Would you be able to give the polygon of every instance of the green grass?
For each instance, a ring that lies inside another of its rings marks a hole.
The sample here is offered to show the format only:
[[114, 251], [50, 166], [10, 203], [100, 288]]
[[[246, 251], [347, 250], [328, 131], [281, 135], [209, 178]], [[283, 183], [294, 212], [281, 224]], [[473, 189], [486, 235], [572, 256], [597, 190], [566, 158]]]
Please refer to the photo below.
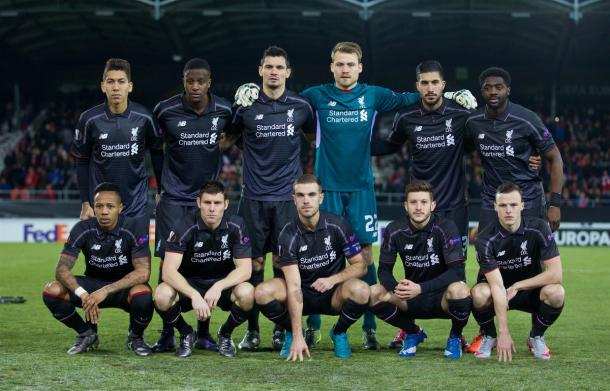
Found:
[[[267, 350], [254, 353], [241, 352], [233, 359], [223, 358], [212, 352], [197, 351], [188, 359], [179, 359], [170, 354], [155, 355], [147, 358], [136, 357], [125, 348], [127, 317], [121, 310], [103, 309], [99, 330], [101, 343], [100, 350], [75, 357], [69, 356], [64, 352], [73, 344], [74, 333], [53, 318], [43, 304], [40, 293], [45, 283], [51, 281], [60, 246], [56, 244], [1, 244], [0, 249], [0, 295], [21, 295], [26, 297], [27, 303], [0, 305], [0, 389], [50, 389], [63, 390], [104, 389], [207, 389], [248, 390], [252, 389], [285, 390], [411, 389], [496, 390], [531, 389], [543, 390], [566, 389], [610, 389], [610, 366], [608, 358], [610, 343], [610, 311], [607, 305], [607, 290], [610, 279], [610, 265], [607, 249], [589, 248], [563, 248], [564, 280], [567, 296], [565, 310], [557, 322], [546, 334], [554, 358], [549, 362], [536, 361], [531, 358], [524, 344], [530, 326], [529, 315], [517, 312], [509, 313], [511, 330], [518, 349], [512, 364], [501, 364], [493, 360], [475, 360], [471, 354], [455, 361], [448, 361], [442, 357], [450, 321], [421, 321], [429, 336], [413, 359], [402, 359], [393, 351], [365, 352], [360, 346], [360, 322], [350, 332], [354, 357], [348, 360], [339, 360], [334, 357], [328, 336], [312, 351], [312, 359], [304, 363], [285, 363], [278, 355]], [[161, 320], [156, 315], [146, 333], [147, 340], [151, 343], [157, 338]], [[378, 336], [385, 345], [395, 331], [387, 324], [379, 323]], [[271, 325], [267, 320], [261, 319], [263, 346], [269, 347]], [[469, 252], [468, 271], [469, 282], [474, 281], [476, 266], [472, 247]], [[217, 311], [213, 317], [212, 327], [215, 331], [227, 315]], [[477, 328], [472, 317], [464, 333], [470, 338]], [[245, 332], [243, 324], [233, 335], [237, 344]], [[327, 332], [335, 319], [324, 317], [323, 332]], [[79, 261], [76, 272], [81, 272], [83, 262]], [[186, 318], [193, 323], [193, 316], [190, 312]]]

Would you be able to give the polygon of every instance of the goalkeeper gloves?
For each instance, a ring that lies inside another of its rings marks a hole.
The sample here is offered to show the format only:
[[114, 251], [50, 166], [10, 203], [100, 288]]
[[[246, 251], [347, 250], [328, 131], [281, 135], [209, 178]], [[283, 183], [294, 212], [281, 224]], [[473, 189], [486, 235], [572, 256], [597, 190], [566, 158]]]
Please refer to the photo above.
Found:
[[470, 91], [465, 89], [454, 92], [445, 92], [443, 96], [448, 99], [453, 100], [458, 104], [463, 107], [469, 110], [477, 109], [477, 103], [476, 98], [472, 95]]
[[235, 100], [235, 105], [244, 107], [248, 107], [252, 105], [256, 101], [257, 97], [258, 99], [260, 87], [256, 84], [252, 83], [247, 83], [240, 86], [237, 90], [234, 98]]

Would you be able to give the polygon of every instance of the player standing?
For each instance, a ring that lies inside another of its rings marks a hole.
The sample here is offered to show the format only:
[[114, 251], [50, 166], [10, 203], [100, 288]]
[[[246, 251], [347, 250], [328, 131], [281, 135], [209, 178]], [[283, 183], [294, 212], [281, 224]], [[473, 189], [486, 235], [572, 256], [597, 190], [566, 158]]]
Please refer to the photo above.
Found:
[[[148, 227], [143, 228], [136, 220], [121, 214], [123, 207], [118, 186], [110, 183], [100, 183], [94, 191], [93, 202], [95, 217], [80, 221], [72, 229], [62, 252], [56, 268], [56, 281], [47, 284], [43, 292], [43, 301], [55, 318], [78, 333], [76, 343], [68, 350], [67, 354], [78, 354], [97, 347], [99, 342], [95, 326], [100, 318], [100, 308], [120, 308], [130, 313], [130, 327], [126, 346], [140, 356], [147, 356], [151, 354], [151, 348], [144, 342], [143, 333], [152, 318], [153, 312], [152, 290], [148, 284], [150, 273], [150, 255], [148, 235]], [[74, 276], [72, 271], [81, 250], [85, 258], [85, 269], [84, 276]], [[86, 323], [76, 311], [75, 306], [82, 307], [90, 324]]]
[[[508, 181], [518, 184], [522, 190], [524, 205], [523, 215], [548, 218], [551, 229], [558, 230], [560, 222], [560, 213], [561, 193], [564, 179], [562, 158], [550, 133], [535, 113], [509, 100], [511, 89], [511, 75], [502, 68], [492, 67], [483, 71], [479, 77], [482, 95], [486, 105], [473, 113], [467, 120], [468, 133], [480, 155], [483, 166], [483, 202], [480, 213], [479, 230], [497, 221], [497, 214], [494, 209], [496, 190], [499, 185]], [[547, 209], [542, 181], [537, 172], [528, 169], [528, 157], [540, 153], [550, 165], [550, 193], [549, 208]]]
[[145, 150], [149, 149], [156, 178], [160, 179], [163, 153], [159, 146], [159, 134], [149, 111], [144, 107], [127, 99], [133, 89], [130, 64], [126, 60], [113, 58], [106, 62], [100, 89], [106, 94], [106, 102], [83, 112], [80, 117], [75, 132], [71, 152], [76, 161], [78, 183], [82, 204], [80, 219], [85, 220], [94, 215], [91, 205], [94, 190], [101, 182], [109, 182], [118, 186], [125, 207], [123, 213], [127, 216], [134, 218], [148, 230], [149, 222], [147, 186], [148, 178], [145, 161]]
[[[315, 136], [315, 116], [312, 108], [307, 100], [286, 89], [286, 80], [290, 77], [291, 68], [287, 52], [283, 49], [273, 45], [263, 52], [258, 71], [262, 79], [262, 89], [257, 100], [250, 107], [238, 107], [233, 119], [230, 141], [242, 136], [243, 163], [243, 192], [238, 212], [244, 219], [252, 240], [252, 253], [253, 269], [251, 282], [255, 287], [263, 281], [265, 254], [271, 250], [273, 254], [274, 273], [276, 277], [281, 275], [277, 261], [277, 239], [283, 226], [297, 216], [292, 198], [292, 186], [295, 180], [302, 175], [302, 167], [300, 158], [302, 138], [303, 134], [312, 141]], [[248, 324], [248, 331], [239, 345], [240, 349], [253, 350], [258, 348], [260, 341], [258, 321], [258, 309], [250, 313]], [[283, 343], [283, 332], [276, 327], [273, 336], [273, 348], [280, 349]]]
[[[507, 309], [518, 309], [532, 314], [532, 325], [527, 344], [535, 358], [547, 360], [552, 356], [545, 342], [544, 333], [559, 317], [563, 309], [565, 293], [562, 284], [562, 265], [556, 243], [547, 223], [540, 218], [522, 215], [524, 204], [521, 191], [518, 185], [508, 182], [499, 186], [496, 193], [495, 208], [498, 217], [497, 222], [490, 223], [479, 234], [475, 243], [480, 270], [477, 284], [472, 288], [473, 314], [483, 332], [483, 340], [474, 357], [483, 358], [490, 358], [493, 347], [497, 344], [498, 361], [512, 361], [513, 341], [508, 328]], [[500, 330], [498, 336], [494, 322], [494, 315], [498, 318]]]
[[[154, 110], [154, 116], [162, 133], [165, 144], [165, 156], [161, 186], [162, 192], [156, 211], [156, 240], [155, 255], [163, 260], [165, 251], [165, 243], [171, 230], [198, 209], [196, 200], [200, 189], [206, 181], [217, 178], [220, 170], [221, 156], [220, 144], [221, 134], [230, 122], [231, 110], [229, 102], [209, 92], [211, 84], [211, 70], [207, 61], [199, 58], [193, 58], [186, 62], [182, 72], [184, 92], [157, 104]], [[217, 345], [209, 333], [209, 319], [198, 323], [198, 338], [196, 346], [204, 349], [217, 350]], [[161, 337], [153, 347], [153, 352], [163, 352], [175, 349], [173, 328], [164, 323]]]

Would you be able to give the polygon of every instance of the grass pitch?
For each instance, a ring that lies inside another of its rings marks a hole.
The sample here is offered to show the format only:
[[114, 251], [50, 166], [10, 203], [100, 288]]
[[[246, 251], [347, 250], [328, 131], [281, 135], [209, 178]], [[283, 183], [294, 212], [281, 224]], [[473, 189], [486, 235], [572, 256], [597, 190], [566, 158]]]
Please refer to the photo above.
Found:
[[[327, 332], [335, 319], [323, 316], [323, 340], [313, 351], [311, 360], [303, 363], [287, 363], [269, 349], [272, 324], [261, 316], [262, 349], [258, 353], [239, 352], [236, 358], [228, 359], [211, 352], [197, 350], [189, 359], [178, 359], [170, 353], [144, 358], [137, 357], [125, 347], [128, 317], [122, 310], [104, 309], [99, 327], [100, 350], [73, 357], [64, 353], [74, 342], [74, 333], [53, 318], [42, 302], [40, 293], [45, 283], [53, 279], [54, 269], [61, 246], [57, 244], [0, 244], [0, 295], [19, 295], [27, 297], [26, 304], [0, 304], [0, 389], [52, 389], [56, 390], [119, 389], [144, 390], [164, 389], [247, 390], [367, 390], [413, 389], [492, 390], [536, 390], [610, 390], [610, 365], [607, 351], [610, 344], [610, 311], [607, 304], [607, 295], [610, 278], [610, 250], [601, 248], [561, 248], [567, 297], [565, 310], [557, 322], [545, 335], [553, 355], [551, 362], [533, 360], [524, 344], [530, 327], [529, 314], [511, 311], [509, 317], [512, 335], [518, 348], [512, 364], [501, 364], [494, 360], [476, 360], [470, 353], [459, 360], [449, 361], [442, 356], [449, 328], [449, 321], [438, 320], [420, 321], [429, 337], [418, 349], [417, 357], [409, 359], [398, 358], [397, 352], [385, 348], [377, 352], [366, 352], [361, 347], [360, 321], [349, 331], [354, 356], [347, 360], [335, 359]], [[378, 338], [384, 346], [393, 336], [394, 328], [378, 321]], [[150, 344], [156, 340], [162, 322], [156, 314], [145, 335]], [[469, 284], [473, 283], [477, 269], [472, 246], [467, 266]], [[211, 327], [214, 332], [226, 318], [226, 314], [216, 310]], [[478, 330], [472, 316], [464, 334], [469, 338]], [[246, 328], [244, 324], [233, 334], [236, 344], [241, 340]], [[74, 272], [80, 273], [84, 266], [80, 259]], [[192, 312], [185, 317], [194, 325]], [[159, 264], [155, 259], [153, 269]]]

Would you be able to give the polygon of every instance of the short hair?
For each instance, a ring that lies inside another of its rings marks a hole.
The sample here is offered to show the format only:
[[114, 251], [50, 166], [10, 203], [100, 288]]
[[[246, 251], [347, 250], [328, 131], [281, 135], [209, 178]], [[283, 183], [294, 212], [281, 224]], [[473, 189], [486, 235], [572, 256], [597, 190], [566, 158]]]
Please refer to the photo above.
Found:
[[225, 200], [227, 197], [224, 185], [219, 181], [215, 180], [211, 180], [206, 182], [205, 182], [201, 188], [200, 187], [198, 198], [199, 196], [200, 199], [203, 194], [215, 194], [222, 193]]
[[430, 194], [431, 200], [434, 200], [434, 192], [431, 183], [427, 181], [422, 180], [420, 181], [414, 181], [406, 185], [405, 190], [405, 201], [407, 200], [410, 193], [417, 192], [427, 192]]
[[94, 191], [94, 195], [96, 195], [101, 192], [112, 192], [116, 193], [118, 197], [120, 202], [122, 202], [120, 191], [119, 187], [113, 183], [107, 182], [103, 182], [96, 186], [96, 187]]
[[442, 66], [439, 61], [433, 60], [428, 60], [422, 62], [418, 64], [415, 71], [416, 73], [416, 80], [420, 80], [419, 79], [421, 73], [438, 72], [441, 78], [444, 79], [444, 71]]
[[211, 73], [211, 69], [209, 64], [206, 60], [199, 58], [192, 58], [185, 63], [183, 70], [183, 74], [190, 70], [197, 69], [202, 69], [207, 70], [210, 75]]
[[511, 193], [515, 191], [519, 193], [522, 198], [522, 191], [519, 185], [516, 184], [512, 182], [505, 182], [503, 183], [497, 187], [496, 193], [496, 197], [500, 194], [506, 194]]
[[490, 67], [481, 72], [479, 76], [479, 80], [480, 86], [483, 86], [486, 78], [491, 77], [499, 77], [503, 79], [505, 84], [510, 88], [511, 82], [511, 77], [510, 73], [506, 70], [502, 68], [498, 67]]
[[106, 62], [103, 73], [103, 80], [105, 80], [107, 75], [107, 71], [124, 71], [127, 77], [128, 81], [131, 81], [131, 69], [130, 64], [127, 60], [116, 58], [109, 58]]
[[317, 184], [320, 189], [321, 192], [322, 190], [322, 185], [320, 179], [316, 176], [312, 174], [304, 174], [295, 180], [293, 187], [293, 191], [294, 193], [294, 189], [297, 185], [306, 184], [313, 184], [311, 183]]
[[359, 64], [362, 59], [362, 50], [358, 43], [352, 42], [339, 42], [333, 47], [331, 54], [331, 58], [334, 62], [334, 57], [337, 52], [352, 54], [356, 54]]
[[283, 48], [273, 45], [265, 49], [263, 53], [260, 62], [261, 67], [264, 63], [266, 57], [284, 57], [286, 64], [287, 68], [290, 68], [290, 63], [287, 52]]

